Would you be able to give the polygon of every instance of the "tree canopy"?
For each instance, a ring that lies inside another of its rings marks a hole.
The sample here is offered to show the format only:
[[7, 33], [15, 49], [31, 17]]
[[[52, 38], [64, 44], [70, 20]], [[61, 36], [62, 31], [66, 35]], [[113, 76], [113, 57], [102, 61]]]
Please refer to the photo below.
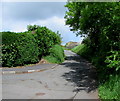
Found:
[[[97, 2], [69, 2], [64, 6], [68, 8], [68, 12], [67, 10], [65, 17], [66, 21], [66, 24], [70, 26], [71, 30], [72, 31], [76, 32], [77, 35], [87, 36], [87, 38], [83, 40], [88, 40], [90, 41], [85, 41], [92, 51], [93, 52], [93, 56], [97, 56], [101, 57], [102, 61], [104, 62], [106, 58], [106, 56], [109, 56], [113, 54], [118, 54], [117, 52], [119, 52], [120, 48], [120, 2], [103, 2], [105, 3]], [[120, 57], [119, 55], [116, 56], [119, 56], [117, 59], [117, 62]], [[120, 65], [120, 61], [119, 64], [117, 65]], [[113, 51], [115, 52], [112, 52]]]
[[120, 99], [120, 73], [120, 2], [103, 2], [105, 3], [99, 2], [69, 2], [65, 5], [68, 9], [68, 11], [67, 11], [65, 16], [66, 22], [66, 24], [70, 26], [72, 31], [76, 32], [77, 35], [80, 35], [85, 36], [85, 37], [81, 45], [80, 46], [75, 48], [74, 51], [75, 52], [82, 56], [91, 62], [95, 65], [98, 73], [99, 85], [99, 97], [104, 101], [104, 99], [114, 99], [114, 101], [118, 101], [118, 99]]

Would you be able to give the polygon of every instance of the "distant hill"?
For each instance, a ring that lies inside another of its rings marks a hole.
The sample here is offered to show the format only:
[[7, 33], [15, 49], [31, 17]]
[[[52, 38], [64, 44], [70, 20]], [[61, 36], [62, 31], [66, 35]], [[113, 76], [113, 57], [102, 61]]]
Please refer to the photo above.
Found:
[[71, 49], [79, 45], [81, 43], [75, 42], [69, 41], [71, 42], [66, 43], [65, 47], [69, 49]]

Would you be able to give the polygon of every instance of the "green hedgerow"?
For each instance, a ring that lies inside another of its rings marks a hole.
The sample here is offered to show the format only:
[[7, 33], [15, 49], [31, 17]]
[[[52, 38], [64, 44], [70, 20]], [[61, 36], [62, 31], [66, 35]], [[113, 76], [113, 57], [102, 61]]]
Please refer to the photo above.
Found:
[[3, 68], [5, 66], [11, 67], [14, 66], [23, 65], [25, 64], [38, 62], [39, 58], [38, 60], [38, 47], [36, 43], [36, 41], [32, 34], [28, 33], [17, 33], [7, 32], [3, 32], [2, 35], [2, 64]]
[[42, 27], [38, 26], [37, 29], [34, 30], [34, 36], [37, 42], [39, 49], [39, 57], [43, 56], [44, 54], [44, 56], [49, 54], [50, 53], [49, 49], [54, 45], [56, 44], [60, 45], [61, 41], [60, 34], [56, 33], [52, 31], [46, 27]]

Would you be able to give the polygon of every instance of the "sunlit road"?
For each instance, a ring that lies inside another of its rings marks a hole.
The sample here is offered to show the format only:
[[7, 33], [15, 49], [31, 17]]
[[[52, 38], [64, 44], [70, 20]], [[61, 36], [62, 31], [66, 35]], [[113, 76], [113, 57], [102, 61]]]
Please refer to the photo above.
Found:
[[97, 84], [96, 79], [97, 79], [96, 75], [97, 75], [95, 70], [91, 64], [79, 56], [72, 52], [66, 50], [65, 53], [67, 57], [66, 58], [65, 62], [53, 68], [48, 69], [44, 71], [31, 73], [17, 74], [6, 74], [2, 75], [2, 93], [3, 99], [98, 99], [97, 86]]

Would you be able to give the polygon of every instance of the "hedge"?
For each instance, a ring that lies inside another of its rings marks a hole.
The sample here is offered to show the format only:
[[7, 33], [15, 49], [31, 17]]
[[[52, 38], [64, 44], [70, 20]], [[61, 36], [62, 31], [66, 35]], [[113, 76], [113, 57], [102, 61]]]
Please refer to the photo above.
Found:
[[57, 44], [60, 45], [61, 41], [60, 34], [56, 33], [52, 31], [46, 27], [39, 27], [41, 26], [37, 27], [38, 28], [34, 31], [31, 32], [34, 32], [34, 36], [37, 41], [37, 42], [39, 49], [39, 57], [41, 57], [41, 55], [45, 55], [43, 56], [48, 55], [50, 54], [49, 48], [50, 49], [53, 45]]
[[21, 33], [7, 32], [3, 32], [2, 35], [2, 65], [3, 67], [6, 66], [10, 67], [14, 66], [23, 65], [25, 64], [38, 62], [39, 58], [38, 60], [38, 53], [39, 55], [38, 49], [38, 45], [37, 47], [36, 41], [32, 34], [28, 33]]
[[41, 58], [43, 56], [49, 55], [50, 53], [50, 48], [54, 46], [56, 44], [60, 45], [61, 41], [60, 34], [56, 33], [45, 27], [41, 27], [36, 25], [34, 29], [34, 26], [30, 26], [30, 30], [29, 30], [25, 32], [18, 33], [12, 32], [4, 32], [0, 33], [0, 35], [2, 34], [2, 66], [5, 67], [21, 66], [22, 65], [34, 63], [38, 62]]

